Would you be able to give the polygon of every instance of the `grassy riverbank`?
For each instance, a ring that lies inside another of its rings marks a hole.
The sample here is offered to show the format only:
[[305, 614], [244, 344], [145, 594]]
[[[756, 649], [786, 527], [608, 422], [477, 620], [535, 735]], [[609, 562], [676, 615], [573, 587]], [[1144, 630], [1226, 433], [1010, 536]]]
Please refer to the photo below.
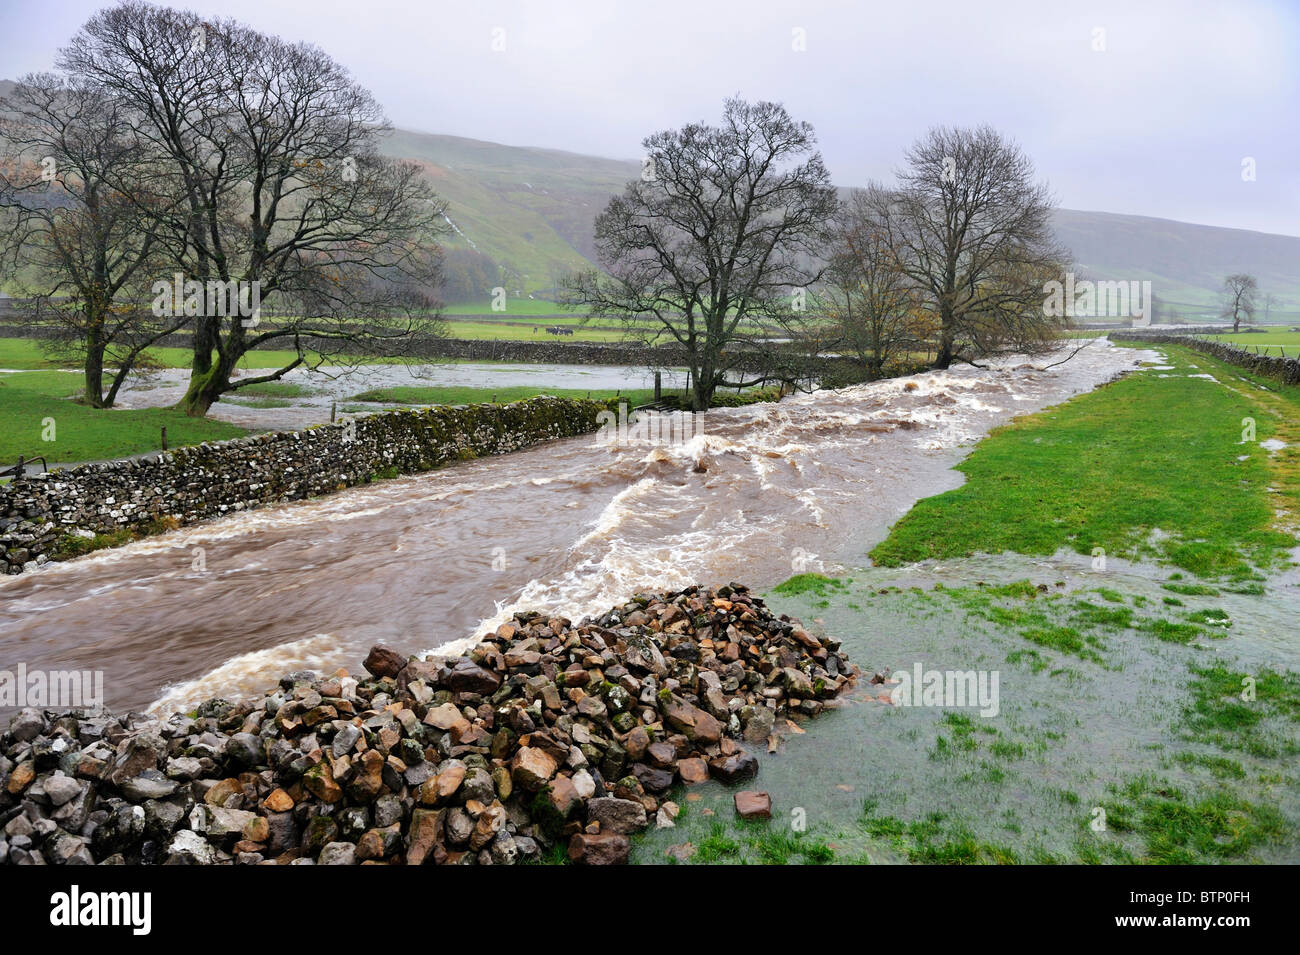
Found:
[[[1196, 575], [1248, 579], [1276, 566], [1295, 539], [1273, 526], [1277, 480], [1294, 489], [1300, 398], [1247, 379], [1239, 369], [1178, 347], [1165, 348], [1170, 368], [1139, 373], [993, 432], [959, 468], [968, 478], [962, 488], [919, 502], [870, 555], [879, 564], [891, 566], [928, 559], [1008, 552], [1047, 556], [1065, 547], [1079, 553], [1162, 560]], [[1281, 439], [1290, 447], [1273, 457], [1257, 442]], [[1255, 421], [1255, 439], [1243, 443], [1244, 418]]]

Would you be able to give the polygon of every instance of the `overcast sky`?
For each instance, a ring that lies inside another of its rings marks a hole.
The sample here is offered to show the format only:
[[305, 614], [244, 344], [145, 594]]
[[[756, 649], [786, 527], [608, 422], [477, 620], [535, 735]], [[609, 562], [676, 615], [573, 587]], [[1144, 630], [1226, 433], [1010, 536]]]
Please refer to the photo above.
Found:
[[[262, 30], [317, 43], [349, 68], [378, 97], [396, 126], [635, 160], [645, 134], [694, 120], [717, 119], [725, 95], [778, 100], [817, 129], [824, 157], [837, 183], [847, 186], [889, 176], [908, 144], [932, 124], [992, 124], [1022, 143], [1065, 207], [1147, 215], [1295, 235], [1300, 234], [1300, 2], [1002, 2], [897, 0], [875, 3], [678, 0], [454, 0], [199, 0], [172, 5], [234, 17]], [[94, 0], [0, 1], [0, 78], [51, 67], [56, 51], [102, 3]], [[1243, 181], [1243, 162], [1254, 160], [1255, 181]]]

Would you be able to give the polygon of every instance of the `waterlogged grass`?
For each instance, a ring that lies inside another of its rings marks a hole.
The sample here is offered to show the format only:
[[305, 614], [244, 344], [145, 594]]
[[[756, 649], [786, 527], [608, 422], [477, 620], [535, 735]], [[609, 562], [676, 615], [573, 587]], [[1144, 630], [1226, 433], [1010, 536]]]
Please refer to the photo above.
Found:
[[[921, 560], [1007, 552], [1047, 556], [1063, 548], [1083, 554], [1159, 559], [1202, 577], [1256, 580], [1257, 570], [1277, 567], [1296, 540], [1276, 527], [1277, 492], [1268, 490], [1283, 477], [1282, 491], [1294, 508], [1300, 501], [1300, 461], [1274, 460], [1254, 445], [1242, 445], [1243, 419], [1254, 418], [1258, 441], [1300, 426], [1300, 388], [1283, 396], [1250, 387], [1227, 387], [1237, 369], [1173, 346], [1165, 349], [1174, 368], [1165, 378], [1146, 370], [994, 431], [958, 468], [968, 477], [963, 487], [919, 502], [870, 554], [878, 565], [895, 566]], [[1220, 381], [1189, 376], [1209, 373]]]
[[1024, 860], [1012, 849], [979, 840], [964, 825], [950, 821], [947, 814], [940, 812], [930, 813], [920, 820], [905, 821], [891, 815], [877, 814], [877, 800], [869, 799], [864, 801], [861, 818], [858, 824], [864, 832], [889, 844], [910, 862], [921, 864], [960, 865], [983, 864], [1018, 864]]
[[133, 409], [95, 409], [76, 401], [83, 382], [79, 375], [61, 371], [26, 371], [0, 375], [0, 461], [10, 465], [20, 454], [29, 457], [41, 455], [50, 461], [64, 463], [115, 458], [161, 449], [161, 428], [166, 428], [169, 448], [243, 436], [247, 430], [220, 421], [193, 418], [169, 408]]
[[[637, 837], [638, 861], [682, 861], [699, 864], [810, 863], [1012, 864], [1167, 864], [1294, 861], [1300, 840], [1296, 739], [1300, 737], [1300, 677], [1265, 668], [1243, 669], [1211, 641], [1233, 622], [1225, 609], [1197, 596], [1175, 610], [1126, 588], [1127, 577], [1107, 587], [1065, 587], [1018, 578], [981, 585], [916, 587], [910, 572], [868, 571], [841, 578], [805, 572], [770, 591], [769, 602], [843, 644], [867, 675], [886, 666], [899, 675], [921, 660], [927, 669], [1000, 670], [1001, 707], [887, 704], [865, 678], [840, 706], [791, 730], [779, 721], [780, 755], [763, 758], [759, 779], [747, 785], [772, 793], [774, 817], [759, 827], [733, 817], [729, 790], [714, 784], [687, 789], [678, 828]], [[806, 813], [807, 832], [792, 823]]]
[[818, 573], [809, 572], [793, 576], [777, 586], [773, 592], [785, 596], [790, 596], [811, 593], [824, 598], [830, 593], [847, 589], [847, 582], [837, 578], [831, 577]]
[[[527, 324], [459, 319], [449, 317], [447, 323], [447, 338], [482, 341], [534, 341], [571, 343], [578, 342], [611, 343], [620, 342], [628, 338], [628, 333], [618, 327], [584, 327], [572, 322], [559, 322], [539, 316]], [[544, 331], [547, 325], [565, 325], [573, 329], [573, 335], [555, 336]]]
[[1218, 664], [1211, 666], [1193, 668], [1194, 678], [1190, 684], [1194, 699], [1183, 713], [1185, 735], [1188, 739], [1207, 742], [1224, 751], [1237, 751], [1263, 759], [1291, 758], [1300, 753], [1297, 731], [1300, 727], [1300, 675], [1287, 671], [1281, 673], [1268, 669], [1255, 673], [1240, 671]]
[[707, 835], [694, 846], [694, 852], [689, 854], [688, 861], [697, 864], [764, 864], [768, 865], [811, 864], [818, 865], [835, 861], [835, 851], [821, 838], [794, 831], [775, 821], [734, 819], [727, 822], [715, 820], [710, 823]]
[[[1104, 825], [1104, 829], [1091, 831], [1135, 835], [1141, 842], [1142, 850], [1135, 854], [1120, 849], [1114, 861], [1180, 865], [1240, 860], [1261, 846], [1285, 840], [1292, 828], [1276, 809], [1263, 803], [1246, 801], [1225, 788], [1197, 798], [1165, 782], [1144, 775], [1113, 789], [1114, 795], [1099, 805], [1104, 814], [1096, 814], [1090, 825]], [[1084, 861], [1102, 861], [1090, 856], [1086, 844], [1081, 847]]]
[[255, 396], [279, 398], [304, 398], [316, 394], [317, 390], [301, 383], [288, 381], [271, 381], [246, 386], [238, 389], [233, 395], [240, 396]]

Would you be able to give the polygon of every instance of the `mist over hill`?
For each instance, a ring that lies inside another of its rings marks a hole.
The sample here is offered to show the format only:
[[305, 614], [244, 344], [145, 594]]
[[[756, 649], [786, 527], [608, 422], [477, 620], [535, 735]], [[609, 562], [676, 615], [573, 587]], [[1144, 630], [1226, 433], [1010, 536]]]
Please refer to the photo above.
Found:
[[[610, 197], [641, 172], [638, 163], [546, 149], [510, 146], [446, 135], [397, 130], [386, 144], [389, 154], [419, 161], [449, 204], [448, 215], [457, 230], [447, 244], [475, 248], [508, 269], [524, 291], [546, 294], [561, 271], [590, 264], [593, 255], [592, 224]], [[1257, 276], [1262, 292], [1277, 296], [1283, 303], [1272, 310], [1272, 319], [1293, 320], [1300, 316], [1300, 238], [1117, 213], [1060, 209], [1054, 214], [1058, 237], [1074, 253], [1081, 273], [1096, 278], [1152, 281], [1155, 294], [1183, 320], [1213, 318], [1224, 274], [1245, 270]]]
[[[456, 136], [395, 129], [383, 146], [389, 155], [419, 162], [435, 189], [449, 202], [447, 246], [481, 253], [502, 269], [509, 292], [549, 298], [561, 273], [594, 264], [593, 222], [610, 197], [640, 174], [640, 162], [599, 157], [551, 149], [512, 146]], [[1258, 278], [1262, 295], [1276, 296], [1268, 317], [1273, 321], [1300, 321], [1300, 237], [1218, 227], [1121, 213], [1060, 209], [1054, 213], [1057, 236], [1074, 254], [1081, 276], [1117, 280], [1149, 280], [1165, 308], [1161, 319], [1206, 320], [1215, 318], [1223, 276], [1233, 272], [1249, 272]], [[14, 84], [0, 79], [0, 97], [8, 94]]]

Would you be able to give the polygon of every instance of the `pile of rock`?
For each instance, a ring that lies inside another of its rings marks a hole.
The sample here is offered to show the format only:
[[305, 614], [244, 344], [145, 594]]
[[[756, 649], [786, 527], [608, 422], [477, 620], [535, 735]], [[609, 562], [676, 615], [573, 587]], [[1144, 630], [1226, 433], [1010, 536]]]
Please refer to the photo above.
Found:
[[747, 779], [757, 773], [757, 760], [741, 743], [770, 740], [777, 718], [816, 715], [858, 674], [832, 641], [819, 640], [786, 616], [776, 617], [740, 585], [636, 598], [609, 613], [576, 626], [561, 618], [521, 612], [460, 659], [408, 659], [384, 647], [374, 647], [364, 663], [370, 678], [292, 673], [263, 698], [241, 702], [210, 700], [193, 713], [168, 718], [19, 712], [0, 739], [0, 862], [19, 864], [311, 864], [509, 864], [538, 858], [550, 846], [566, 846], [570, 859], [591, 865], [626, 862], [630, 835], [657, 817], [668, 826], [674, 806], [665, 797], [676, 784]]

